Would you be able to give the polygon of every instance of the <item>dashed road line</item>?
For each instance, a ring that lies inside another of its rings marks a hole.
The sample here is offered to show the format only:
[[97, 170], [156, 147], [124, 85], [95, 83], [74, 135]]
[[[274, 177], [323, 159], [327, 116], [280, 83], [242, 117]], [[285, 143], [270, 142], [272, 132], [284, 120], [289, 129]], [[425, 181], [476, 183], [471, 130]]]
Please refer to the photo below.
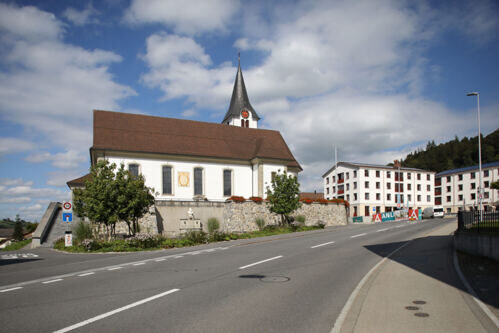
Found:
[[8, 292], [11, 291], [21, 289], [24, 287], [13, 287], [15, 288], [3, 289], [5, 290], [0, 290], [0, 293]]
[[329, 241], [331, 242], [328, 242], [316, 245], [311, 247], [312, 249], [315, 248], [321, 247], [327, 245], [335, 243], [334, 241]]
[[239, 269], [243, 269], [257, 265], [263, 263], [274, 260], [284, 257], [282, 256], [278, 256], [274, 257], [260, 261], [247, 265], [240, 267], [239, 268]]
[[77, 275], [78, 277], [82, 277], [92, 275], [96, 273], [94, 272], [87, 272], [89, 273], [85, 273]]
[[146, 263], [144, 262], [141, 262], [133, 264], [133, 266], [138, 266], [143, 265]]
[[160, 262], [168, 260], [165, 258], [159, 258], [161, 259], [155, 259], [155, 262]]
[[384, 229], [380, 229], [375, 232], [380, 232], [385, 231], [391, 229], [389, 228], [382, 228]]
[[358, 234], [356, 235], [350, 236], [350, 238], [354, 238], [359, 237], [366, 235], [366, 233], [360, 233], [362, 234]]
[[118, 270], [124, 268], [120, 266], [121, 267], [114, 267], [108, 268], [108, 271]]
[[113, 315], [132, 308], [154, 300], [167, 295], [171, 294], [180, 290], [181, 289], [172, 289], [167, 291], [150, 297], [130, 304], [120, 308], [113, 310], [91, 318], [78, 323], [56, 331], [53, 333], [63, 333], [68, 332], [73, 330], [87, 325], [97, 321]]
[[49, 284], [61, 281], [63, 281], [63, 279], [53, 279], [55, 280], [51, 280], [42, 282], [42, 284]]

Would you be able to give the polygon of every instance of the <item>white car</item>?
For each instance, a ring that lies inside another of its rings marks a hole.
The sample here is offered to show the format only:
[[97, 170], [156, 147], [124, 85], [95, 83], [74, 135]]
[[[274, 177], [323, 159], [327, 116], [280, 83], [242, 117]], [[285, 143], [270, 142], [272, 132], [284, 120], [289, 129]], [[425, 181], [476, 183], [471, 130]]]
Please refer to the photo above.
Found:
[[433, 217], [438, 217], [443, 218], [445, 214], [444, 212], [444, 208], [441, 206], [435, 206], [433, 209]]

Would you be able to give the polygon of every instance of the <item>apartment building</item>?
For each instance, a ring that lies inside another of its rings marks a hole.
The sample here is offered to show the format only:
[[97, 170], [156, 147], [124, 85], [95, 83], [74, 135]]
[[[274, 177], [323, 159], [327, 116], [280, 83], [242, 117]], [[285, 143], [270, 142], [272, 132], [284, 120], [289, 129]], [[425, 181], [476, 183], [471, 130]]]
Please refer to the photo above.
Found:
[[347, 200], [350, 204], [350, 216], [370, 216], [374, 213], [379, 213], [396, 210], [402, 208], [423, 208], [434, 206], [434, 194], [435, 172], [420, 169], [390, 166], [356, 163], [340, 162], [323, 174], [324, 194], [325, 199], [341, 198]]
[[[478, 209], [479, 205], [479, 165], [444, 171], [435, 175], [435, 205], [442, 205], [447, 213], [455, 213], [462, 210]], [[499, 191], [490, 188], [491, 184], [499, 179], [499, 161], [482, 164], [483, 201], [482, 202], [485, 210], [489, 210], [498, 205], [499, 197]]]

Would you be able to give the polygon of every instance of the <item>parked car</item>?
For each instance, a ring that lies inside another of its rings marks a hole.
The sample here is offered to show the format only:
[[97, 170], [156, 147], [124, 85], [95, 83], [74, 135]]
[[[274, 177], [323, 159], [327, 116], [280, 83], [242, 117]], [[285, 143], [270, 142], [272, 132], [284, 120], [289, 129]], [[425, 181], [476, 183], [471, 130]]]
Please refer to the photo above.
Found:
[[433, 217], [438, 217], [443, 218], [444, 216], [445, 215], [443, 206], [437, 206], [433, 207]]

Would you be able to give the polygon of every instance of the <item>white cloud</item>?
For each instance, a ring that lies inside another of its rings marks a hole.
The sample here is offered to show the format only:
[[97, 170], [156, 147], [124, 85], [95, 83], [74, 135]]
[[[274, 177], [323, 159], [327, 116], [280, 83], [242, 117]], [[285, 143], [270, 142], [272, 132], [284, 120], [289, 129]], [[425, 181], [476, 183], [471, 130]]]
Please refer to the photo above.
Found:
[[81, 169], [80, 170], [76, 169], [77, 170], [72, 170], [61, 172], [62, 171], [50, 172], [48, 174], [47, 181], [47, 185], [52, 186], [61, 187], [67, 189], [67, 184], [65, 184], [69, 181], [80, 177], [89, 172]]
[[99, 13], [92, 5], [90, 2], [84, 9], [80, 10], [70, 7], [65, 10], [61, 15], [70, 21], [77, 26], [82, 26], [88, 24], [92, 24], [99, 23], [99, 21], [96, 17]]
[[0, 138], [0, 154], [14, 153], [28, 151], [33, 150], [34, 146], [32, 142], [21, 139], [15, 138], [9, 138], [3, 137], [5, 138]]
[[209, 1], [201, 0], [191, 0], [187, 2], [182, 2], [174, 0], [133, 0], [125, 15], [125, 20], [131, 24], [158, 23], [171, 27], [178, 33], [185, 34], [195, 34], [213, 31], [224, 31], [229, 20], [239, 8], [240, 4], [239, 1], [231, 0], [213, 0]]
[[51, 161], [54, 167], [66, 169], [70, 168], [74, 169], [81, 165], [88, 160], [86, 156], [79, 151], [73, 150], [69, 150], [64, 153], [51, 154], [48, 152], [40, 152], [30, 155], [26, 157], [26, 161], [33, 163], [41, 163]]

